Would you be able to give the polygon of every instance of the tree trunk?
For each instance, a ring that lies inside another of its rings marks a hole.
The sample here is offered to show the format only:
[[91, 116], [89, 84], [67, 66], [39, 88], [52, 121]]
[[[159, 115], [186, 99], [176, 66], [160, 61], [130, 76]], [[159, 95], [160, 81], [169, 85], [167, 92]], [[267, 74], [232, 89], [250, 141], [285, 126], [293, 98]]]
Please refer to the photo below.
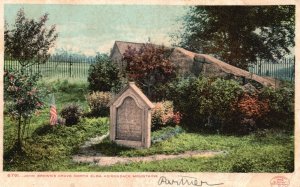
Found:
[[149, 94], [147, 94], [150, 99], [151, 97], [151, 93], [150, 84], [147, 84], [147, 93]]
[[20, 150], [21, 150], [22, 146], [21, 139], [21, 124], [22, 120], [21, 122], [21, 117], [19, 117], [18, 122], [18, 126], [17, 137], [18, 135], [17, 140], [17, 149]]

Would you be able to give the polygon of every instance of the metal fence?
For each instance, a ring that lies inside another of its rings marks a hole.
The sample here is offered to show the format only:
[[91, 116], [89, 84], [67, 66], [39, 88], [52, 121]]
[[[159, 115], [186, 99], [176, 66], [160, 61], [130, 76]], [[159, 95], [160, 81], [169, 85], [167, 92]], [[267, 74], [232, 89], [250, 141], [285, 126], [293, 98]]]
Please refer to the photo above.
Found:
[[255, 64], [250, 65], [249, 70], [251, 72], [258, 75], [262, 76], [266, 76], [273, 77], [278, 79], [285, 80], [293, 81], [295, 77], [295, 58], [283, 58], [283, 59], [276, 62], [266, 61], [259, 61]]
[[[95, 58], [83, 58], [69, 57], [51, 56], [45, 63], [41, 64], [35, 64], [25, 69], [29, 73], [39, 73], [44, 77], [68, 78], [87, 78], [90, 65], [95, 62]], [[12, 69], [20, 70], [21, 69], [21, 65], [15, 60], [11, 58], [5, 58], [4, 64], [4, 68], [5, 70]]]
[[[69, 56], [70, 57], [52, 56], [43, 64], [36, 64], [26, 69], [31, 73], [35, 73], [39, 72], [43, 77], [70, 78], [87, 78], [90, 65], [95, 62], [95, 58], [81, 58]], [[255, 64], [250, 65], [249, 71], [255, 74], [262, 76], [268, 76], [283, 80], [288, 80], [293, 81], [295, 76], [295, 58], [285, 58], [277, 62], [271, 62], [259, 61]], [[19, 70], [21, 66], [17, 61], [10, 58], [5, 58], [4, 65], [4, 69], [11, 69], [11, 68]]]

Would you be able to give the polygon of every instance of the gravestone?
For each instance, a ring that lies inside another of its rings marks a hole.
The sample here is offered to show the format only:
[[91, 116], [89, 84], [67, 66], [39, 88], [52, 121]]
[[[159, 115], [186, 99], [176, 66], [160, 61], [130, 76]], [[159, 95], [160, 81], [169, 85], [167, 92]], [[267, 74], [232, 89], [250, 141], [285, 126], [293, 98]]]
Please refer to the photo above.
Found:
[[108, 105], [110, 108], [110, 139], [118, 144], [136, 148], [149, 148], [151, 143], [151, 109], [155, 107], [151, 102], [142, 92], [135, 84], [134, 82], [130, 82], [119, 94], [113, 98]]

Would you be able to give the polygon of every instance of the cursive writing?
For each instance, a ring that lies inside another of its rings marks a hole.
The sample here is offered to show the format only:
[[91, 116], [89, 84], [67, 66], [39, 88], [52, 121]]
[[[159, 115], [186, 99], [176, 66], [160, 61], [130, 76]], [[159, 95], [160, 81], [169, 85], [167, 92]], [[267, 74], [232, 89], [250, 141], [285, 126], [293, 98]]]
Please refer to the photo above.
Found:
[[208, 182], [200, 180], [194, 177], [184, 176], [179, 176], [180, 178], [176, 180], [172, 179], [168, 179], [164, 176], [161, 176], [158, 181], [158, 185], [166, 184], [167, 185], [178, 185], [176, 186], [185, 185], [201, 186], [205, 185], [210, 186], [222, 185], [225, 183], [209, 184]]

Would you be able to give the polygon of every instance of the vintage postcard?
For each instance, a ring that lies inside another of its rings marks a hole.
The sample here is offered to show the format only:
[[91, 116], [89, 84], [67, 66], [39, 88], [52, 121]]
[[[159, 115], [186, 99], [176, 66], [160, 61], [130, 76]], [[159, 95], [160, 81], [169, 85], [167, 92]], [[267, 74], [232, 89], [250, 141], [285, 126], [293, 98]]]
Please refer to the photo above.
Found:
[[43, 1], [7, 0], [1, 3], [1, 48], [1, 81], [0, 144], [1, 186], [71, 186], [153, 186], [284, 187], [300, 187], [299, 146], [299, 56], [299, 1], [257, 1], [200, 1], [185, 0], [165, 1], [151, 0], [133, 1], [59, 0]]

